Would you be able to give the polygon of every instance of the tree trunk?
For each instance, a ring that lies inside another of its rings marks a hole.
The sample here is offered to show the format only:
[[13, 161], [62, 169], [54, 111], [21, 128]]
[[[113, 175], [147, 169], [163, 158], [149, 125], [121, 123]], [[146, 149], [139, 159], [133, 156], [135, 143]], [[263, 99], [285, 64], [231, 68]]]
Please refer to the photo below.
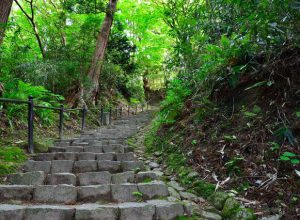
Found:
[[117, 0], [109, 0], [109, 5], [107, 9], [105, 18], [101, 29], [97, 39], [96, 50], [95, 50], [92, 62], [88, 72], [88, 76], [91, 80], [92, 82], [92, 86], [91, 90], [87, 93], [88, 96], [88, 100], [93, 102], [94, 103], [96, 102], [98, 94], [99, 94], [99, 79], [101, 72], [102, 66], [104, 61], [105, 53], [111, 29], [113, 22], [114, 12], [115, 14], [117, 4]]
[[13, 0], [0, 0], [0, 45], [2, 44], [5, 34], [6, 25], [8, 21], [9, 16], [11, 11]]

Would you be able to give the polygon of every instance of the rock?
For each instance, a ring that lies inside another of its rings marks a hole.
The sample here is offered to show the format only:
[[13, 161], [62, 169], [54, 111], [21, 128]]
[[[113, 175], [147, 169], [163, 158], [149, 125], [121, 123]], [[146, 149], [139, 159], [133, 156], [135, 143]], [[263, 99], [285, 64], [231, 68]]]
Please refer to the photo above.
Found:
[[0, 185], [0, 195], [1, 201], [10, 200], [21, 200], [28, 201], [32, 199], [33, 186], [17, 185]]
[[130, 184], [126, 183], [128, 184], [115, 185], [111, 185], [112, 195], [112, 199], [116, 202], [134, 202], [139, 200], [140, 198], [135, 195], [135, 193], [138, 193], [138, 188], [136, 184]]
[[171, 176], [173, 173], [173, 169], [168, 167], [164, 172], [165, 175], [167, 176]]
[[232, 198], [228, 198], [225, 202], [224, 207], [223, 205], [222, 216], [229, 217], [233, 215], [237, 210], [240, 206], [240, 204], [236, 199]]
[[188, 216], [197, 215], [201, 215], [202, 210], [200, 209], [199, 205], [194, 202], [187, 200], [182, 201], [183, 205], [184, 203], [184, 208], [185, 212]]
[[130, 152], [128, 153], [120, 154], [116, 154], [117, 160], [118, 161], [137, 161], [137, 160], [134, 155], [134, 153]]
[[8, 175], [8, 182], [12, 184], [19, 185], [43, 185], [45, 180], [45, 175], [43, 171], [34, 171], [36, 172], [21, 173], [17, 173]]
[[101, 154], [97, 154], [97, 158], [98, 162], [99, 160], [103, 160], [114, 161], [116, 158], [116, 154], [114, 153], [99, 153]]
[[96, 159], [96, 155], [95, 153], [85, 152], [84, 153], [80, 153], [78, 154], [78, 158], [79, 162], [81, 160], [94, 160]]
[[211, 212], [206, 211], [202, 211], [201, 216], [202, 217], [206, 220], [222, 220], [222, 217], [218, 214]]
[[155, 211], [155, 207], [152, 205], [145, 203], [124, 203], [119, 205], [120, 220], [150, 220], [154, 219]]
[[92, 185], [97, 185], [110, 184], [111, 182], [112, 175], [107, 171], [102, 171], [104, 172], [92, 172], [82, 173], [78, 174], [78, 177], [79, 185], [83, 186]]
[[153, 180], [157, 180], [157, 174], [155, 172], [151, 172], [149, 171], [147, 172], [140, 172], [136, 174], [136, 181], [138, 182], [142, 182], [151, 180], [151, 181]]
[[133, 171], [140, 170], [144, 170], [144, 166], [143, 162], [139, 161], [123, 161], [122, 164], [122, 168], [124, 172], [127, 171]]
[[169, 186], [177, 190], [178, 191], [184, 191], [185, 189], [179, 185], [180, 184], [175, 181], [171, 181], [167, 183]]
[[0, 207], [0, 220], [19, 220], [23, 219], [24, 214], [25, 212], [25, 208], [22, 206], [17, 205], [13, 205], [1, 204]]
[[170, 196], [168, 198], [167, 196], [167, 201], [172, 202], [179, 202], [182, 201], [174, 197]]
[[163, 170], [163, 169], [159, 167], [160, 168], [156, 168], [152, 169], [154, 172], [158, 172], [156, 171], [162, 172]]
[[57, 153], [56, 154], [55, 159], [58, 160], [73, 160], [73, 161], [77, 160], [77, 153], [71, 152], [59, 152]]
[[78, 199], [81, 201], [93, 201], [93, 202], [98, 200], [105, 201], [110, 201], [111, 199], [111, 192], [110, 185], [96, 185], [94, 186], [82, 186], [78, 188]]
[[169, 202], [164, 200], [151, 200], [146, 203], [148, 203], [155, 206], [156, 208], [156, 219], [159, 220], [168, 220], [175, 219], [180, 216], [183, 216], [184, 214], [184, 209], [182, 204], [173, 202]]
[[233, 220], [255, 220], [256, 218], [256, 217], [253, 212], [252, 210], [244, 208], [240, 209], [230, 218]]
[[47, 174], [50, 173], [51, 165], [51, 161], [34, 161], [30, 160], [26, 162], [23, 168], [25, 172], [44, 171], [43, 172]]
[[68, 220], [72, 219], [75, 214], [75, 210], [76, 209], [62, 206], [40, 205], [37, 205], [35, 206], [30, 206], [26, 208], [24, 220], [42, 220], [40, 219], [47, 220]]
[[154, 182], [152, 183], [139, 183], [138, 186], [138, 190], [143, 194], [143, 198], [147, 200], [149, 199], [153, 199], [157, 197], [164, 197], [169, 196], [169, 192], [167, 186], [162, 182]]
[[97, 153], [103, 153], [103, 151], [102, 146], [88, 146], [84, 148], [84, 152]]
[[74, 161], [63, 160], [60, 160], [56, 161], [52, 161], [52, 164], [51, 173], [72, 173], [73, 169]]
[[192, 193], [186, 192], [185, 191], [181, 191], [180, 193], [179, 191], [180, 197], [181, 195], [182, 200], [188, 200], [196, 202], [200, 201], [199, 200], [198, 196]]
[[74, 172], [76, 173], [93, 172], [97, 171], [98, 169], [97, 165], [97, 161], [93, 160], [82, 160], [80, 161], [75, 161], [74, 166]]
[[281, 216], [277, 214], [277, 215], [268, 216], [260, 218], [259, 220], [280, 220], [281, 218]]
[[80, 205], [80, 206], [76, 208], [76, 212], [75, 219], [78, 220], [100, 220], [98, 219], [105, 220], [116, 220], [118, 215], [118, 209], [116, 206], [108, 205], [107, 205], [86, 204], [83, 205]]
[[77, 197], [77, 192], [76, 187], [69, 185], [55, 185], [53, 186], [47, 185], [43, 186], [37, 186], [34, 190], [33, 196], [33, 200], [37, 202], [48, 203], [57, 203], [72, 204], [76, 203]]
[[181, 196], [180, 195], [174, 188], [170, 187], [168, 187], [168, 190], [170, 194], [170, 196], [176, 198], [177, 200], [181, 200]]
[[117, 161], [114, 161], [104, 160], [102, 161], [98, 161], [98, 169], [101, 171], [109, 171], [111, 173], [116, 173], [121, 171], [121, 162]]
[[212, 194], [208, 199], [208, 201], [210, 201], [218, 210], [222, 210], [226, 200], [230, 197], [229, 196], [227, 193], [221, 192], [216, 192]]
[[159, 168], [159, 164], [155, 162], [150, 162], [148, 165], [150, 168], [151, 169]]
[[133, 183], [135, 178], [134, 179], [135, 175], [133, 171], [129, 171], [127, 172], [126, 172], [115, 174], [112, 176], [112, 184], [118, 184], [129, 183]]
[[50, 161], [54, 160], [56, 153], [40, 153], [35, 155], [34, 154], [33, 159], [36, 161]]
[[49, 174], [47, 177], [47, 184], [50, 185], [57, 185], [61, 184], [74, 185], [75, 187], [76, 183], [76, 176], [74, 174], [68, 173], [56, 173], [54, 174]]

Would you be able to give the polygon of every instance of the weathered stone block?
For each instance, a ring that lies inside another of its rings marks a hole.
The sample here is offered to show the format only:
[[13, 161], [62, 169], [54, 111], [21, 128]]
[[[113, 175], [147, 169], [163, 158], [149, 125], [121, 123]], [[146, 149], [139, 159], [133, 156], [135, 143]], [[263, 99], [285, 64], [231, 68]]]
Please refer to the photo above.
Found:
[[110, 201], [111, 199], [111, 192], [110, 185], [96, 185], [94, 186], [82, 186], [78, 188], [78, 199], [81, 201], [88, 201], [92, 202], [100, 200], [103, 201]]
[[98, 170], [101, 171], [109, 171], [111, 173], [116, 173], [121, 171], [121, 162], [117, 161], [111, 161], [107, 160], [105, 161], [98, 161]]
[[72, 204], [76, 203], [77, 197], [77, 191], [75, 186], [67, 185], [56, 185], [54, 186], [47, 185], [43, 186], [37, 186], [34, 190], [33, 196], [33, 200], [37, 202], [50, 203], [57, 203]]
[[140, 161], [123, 161], [122, 163], [122, 167], [123, 171], [129, 171], [144, 170], [144, 163]]
[[184, 210], [183, 205], [178, 203], [170, 202], [163, 200], [151, 200], [146, 203], [148, 203], [155, 206], [156, 208], [156, 213], [155, 220], [171, 220], [175, 219], [180, 216], [183, 216], [184, 214]]
[[164, 197], [169, 196], [169, 193], [168, 188], [164, 183], [160, 182], [156, 182], [152, 183], [139, 183], [138, 185], [138, 189], [143, 195], [144, 199], [151, 199], [159, 197]]
[[103, 153], [103, 151], [102, 146], [88, 146], [84, 148], [84, 152], [101, 153]]
[[152, 205], [145, 203], [124, 203], [119, 205], [120, 220], [151, 220], [154, 218], [155, 214], [155, 207]]
[[134, 181], [134, 177], [135, 175], [133, 171], [129, 171], [127, 172], [119, 173], [112, 175], [112, 184], [118, 184], [129, 183], [133, 183]]
[[32, 194], [33, 188], [32, 186], [18, 185], [0, 185], [0, 201], [9, 200], [25, 200], [27, 201], [32, 199]]
[[36, 172], [21, 173], [17, 173], [8, 175], [8, 182], [12, 183], [10, 184], [21, 185], [43, 185], [45, 180], [45, 175], [43, 171], [34, 171]]
[[78, 160], [94, 160], [96, 159], [96, 155], [95, 153], [85, 152], [83, 153], [79, 153], [78, 156]]
[[0, 220], [23, 220], [24, 215], [25, 211], [25, 207], [24, 206], [14, 205], [1, 204], [0, 207]]
[[118, 209], [116, 206], [110, 205], [105, 205], [89, 204], [85, 204], [76, 208], [76, 214], [75, 219], [78, 220], [116, 220], [118, 216]]
[[76, 183], [76, 176], [74, 174], [68, 173], [56, 173], [54, 174], [49, 174], [47, 177], [47, 184], [50, 185], [59, 185], [61, 184], [74, 185], [75, 187]]
[[136, 184], [122, 184], [120, 185], [111, 185], [112, 197], [112, 199], [116, 202], [134, 202], [139, 200], [138, 196], [134, 194], [138, 193], [138, 189]]
[[51, 161], [55, 159], [55, 157], [56, 153], [39, 153], [41, 154], [37, 154], [33, 156], [33, 160], [38, 161]]
[[149, 171], [145, 172], [140, 172], [136, 174], [136, 181], [138, 182], [142, 182], [152, 180], [157, 180], [157, 174], [154, 172]]
[[29, 206], [26, 210], [25, 212], [25, 216], [24, 220], [72, 220], [75, 214], [75, 209], [70, 207], [59, 206], [45, 205], [37, 205], [33, 206]]
[[54, 160], [56, 161], [52, 161], [52, 164], [51, 173], [72, 173], [73, 169], [74, 161], [64, 160]]
[[102, 171], [104, 172], [94, 172], [82, 173], [78, 174], [79, 185], [83, 186], [92, 185], [100, 185], [109, 184], [111, 183], [111, 179], [112, 175], [108, 172], [106, 171]]
[[124, 146], [122, 145], [117, 144], [113, 144], [111, 145], [106, 145], [101, 148], [103, 148], [103, 152], [106, 153], [112, 153], [110, 152], [119, 153], [124, 153]]
[[116, 154], [117, 160], [118, 161], [137, 161], [137, 160], [134, 155], [134, 153], [130, 152], [128, 153], [120, 154]]
[[23, 169], [24, 169], [25, 173], [26, 172], [43, 171], [44, 172], [47, 174], [48, 173], [50, 173], [51, 165], [51, 161], [34, 161], [30, 160], [26, 162]]
[[116, 154], [114, 153], [99, 153], [101, 154], [97, 154], [97, 160], [107, 160], [114, 161], [116, 158]]
[[75, 161], [74, 166], [74, 172], [77, 173], [92, 172], [97, 171], [97, 161], [93, 160], [83, 160], [81, 161]]
[[58, 160], [70, 160], [74, 161], [77, 160], [77, 153], [69, 152], [59, 152], [57, 153], [56, 154], [55, 159]]

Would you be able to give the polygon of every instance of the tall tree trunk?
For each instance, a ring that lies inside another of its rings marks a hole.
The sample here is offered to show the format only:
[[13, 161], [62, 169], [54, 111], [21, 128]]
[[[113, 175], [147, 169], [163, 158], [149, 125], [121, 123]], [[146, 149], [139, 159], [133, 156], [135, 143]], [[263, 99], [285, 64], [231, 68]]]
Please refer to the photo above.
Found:
[[107, 9], [105, 18], [101, 29], [97, 39], [96, 49], [94, 53], [92, 62], [88, 72], [88, 77], [90, 78], [92, 82], [92, 86], [91, 90], [87, 93], [89, 101], [96, 102], [98, 94], [99, 94], [99, 78], [101, 74], [101, 71], [104, 60], [105, 54], [106, 49], [109, 38], [110, 33], [113, 22], [114, 14], [116, 10], [117, 2], [117, 0], [109, 0], [109, 5]]
[[9, 16], [11, 11], [13, 0], [0, 0], [0, 45], [2, 44], [5, 34], [6, 25], [8, 21]]

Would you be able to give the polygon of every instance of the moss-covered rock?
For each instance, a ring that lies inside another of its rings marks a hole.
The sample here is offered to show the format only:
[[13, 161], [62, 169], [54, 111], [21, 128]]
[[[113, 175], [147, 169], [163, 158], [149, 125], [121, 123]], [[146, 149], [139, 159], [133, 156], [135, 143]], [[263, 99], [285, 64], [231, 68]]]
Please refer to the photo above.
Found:
[[250, 209], [244, 208], [240, 208], [240, 210], [239, 208], [231, 218], [230, 216], [230, 220], [256, 220], [257, 218], [254, 214], [252, 210]]
[[236, 199], [232, 198], [228, 198], [225, 202], [222, 212], [222, 216], [228, 218], [231, 216], [233, 216], [239, 209], [241, 205], [240, 204]]
[[222, 192], [217, 192], [213, 193], [210, 197], [209, 195], [208, 200], [209, 201], [219, 210], [222, 210], [224, 206], [225, 202], [229, 197], [230, 196], [226, 193]]

